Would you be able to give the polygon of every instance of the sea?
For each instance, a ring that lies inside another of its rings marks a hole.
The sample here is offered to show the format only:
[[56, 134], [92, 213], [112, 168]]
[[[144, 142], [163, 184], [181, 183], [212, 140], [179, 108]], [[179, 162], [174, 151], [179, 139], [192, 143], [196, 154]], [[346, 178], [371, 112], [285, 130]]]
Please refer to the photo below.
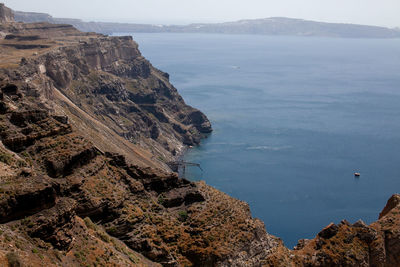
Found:
[[[264, 221], [267, 231], [281, 238], [289, 248], [294, 247], [299, 239], [312, 238], [329, 223], [339, 223], [343, 218], [353, 223], [360, 219], [367, 223], [375, 221], [391, 195], [400, 192], [400, 39], [351, 39], [308, 37], [171, 33], [129, 33], [138, 43], [142, 54], [156, 67], [170, 74], [170, 80], [188, 104], [203, 111], [211, 121], [214, 131], [200, 146], [190, 149], [185, 156], [186, 161], [200, 164], [202, 168], [190, 167], [186, 168], [186, 177], [191, 180], [204, 180], [210, 185], [249, 204], [253, 216]], [[360, 172], [360, 177], [354, 177], [356, 172]]]

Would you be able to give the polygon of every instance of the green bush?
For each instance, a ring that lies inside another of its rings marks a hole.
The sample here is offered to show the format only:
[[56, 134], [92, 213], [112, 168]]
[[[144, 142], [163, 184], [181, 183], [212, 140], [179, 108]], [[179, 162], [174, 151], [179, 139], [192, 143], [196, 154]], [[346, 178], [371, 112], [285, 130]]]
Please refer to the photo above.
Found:
[[9, 252], [6, 256], [10, 267], [22, 267], [22, 265], [19, 258], [17, 254], [13, 252]]
[[96, 230], [96, 226], [95, 225], [91, 220], [89, 217], [85, 217], [84, 220], [85, 224], [89, 229]]
[[163, 194], [160, 194], [158, 198], [158, 203], [161, 205], [163, 205], [165, 201], [165, 198]]
[[10, 164], [11, 164], [13, 160], [12, 155], [2, 151], [0, 151], [0, 162], [2, 162], [9, 165]]
[[188, 215], [186, 211], [180, 211], [178, 212], [179, 218], [179, 220], [182, 221], [186, 221], [188, 217]]

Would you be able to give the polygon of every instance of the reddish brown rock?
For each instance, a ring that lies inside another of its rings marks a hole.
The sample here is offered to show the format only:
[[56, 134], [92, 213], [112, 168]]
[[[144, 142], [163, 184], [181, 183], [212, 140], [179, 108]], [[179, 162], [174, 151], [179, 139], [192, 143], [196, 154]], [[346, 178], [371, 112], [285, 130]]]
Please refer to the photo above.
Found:
[[400, 203], [400, 195], [398, 194], [394, 195], [388, 200], [388, 201], [386, 205], [382, 211], [379, 215], [379, 219], [380, 219], [386, 215], [392, 210], [397, 207]]

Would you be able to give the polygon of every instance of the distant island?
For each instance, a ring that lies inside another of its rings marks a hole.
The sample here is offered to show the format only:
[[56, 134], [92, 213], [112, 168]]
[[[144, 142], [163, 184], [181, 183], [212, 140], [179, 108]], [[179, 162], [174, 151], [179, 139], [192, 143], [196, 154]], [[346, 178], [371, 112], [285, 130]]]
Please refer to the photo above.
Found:
[[382, 27], [352, 24], [319, 22], [300, 19], [278, 17], [261, 19], [243, 20], [233, 22], [217, 23], [200, 23], [185, 25], [164, 25], [123, 23], [101, 22], [87, 22], [77, 19], [59, 18], [55, 18], [50, 15], [45, 13], [41, 13], [14, 11], [15, 20], [27, 23], [36, 22], [45, 22], [61, 24], [71, 24], [82, 31], [89, 32], [95, 32], [107, 34], [132, 32], [153, 33], [206, 33], [229, 34], [247, 34], [270, 35], [305, 36], [337, 37], [340, 38], [400, 38], [400, 28], [393, 29]]

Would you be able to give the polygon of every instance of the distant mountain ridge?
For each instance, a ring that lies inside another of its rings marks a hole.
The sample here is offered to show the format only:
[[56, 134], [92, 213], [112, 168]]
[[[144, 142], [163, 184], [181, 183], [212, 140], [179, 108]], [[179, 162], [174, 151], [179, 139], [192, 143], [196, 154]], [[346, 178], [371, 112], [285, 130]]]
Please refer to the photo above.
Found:
[[59, 18], [55, 18], [50, 15], [45, 13], [41, 13], [14, 11], [15, 20], [27, 23], [34, 22], [43, 22], [67, 24], [71, 24], [82, 31], [91, 32], [96, 32], [108, 34], [127, 32], [142, 32], [155, 33], [159, 32], [180, 33], [207, 33], [230, 34], [248, 34], [271, 35], [310, 36], [338, 37], [343, 38], [400, 38], [400, 29], [394, 29], [376, 26], [361, 25], [355, 24], [334, 23], [320, 22], [298, 19], [279, 17], [261, 19], [243, 20], [231, 22], [219, 23], [198, 23], [186, 25], [163, 25], [145, 24], [123, 23], [101, 22], [87, 22], [77, 19]]

